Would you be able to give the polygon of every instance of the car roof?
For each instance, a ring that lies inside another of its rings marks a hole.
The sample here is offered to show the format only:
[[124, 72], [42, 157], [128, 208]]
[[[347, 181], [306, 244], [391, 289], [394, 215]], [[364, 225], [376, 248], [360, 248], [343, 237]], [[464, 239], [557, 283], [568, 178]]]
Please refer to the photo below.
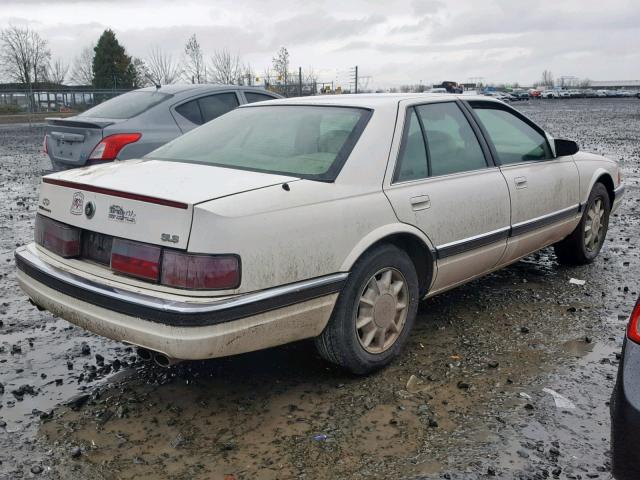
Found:
[[201, 91], [230, 90], [244, 90], [249, 91], [264, 92], [265, 88], [258, 87], [217, 84], [169, 84], [167, 85], [161, 85], [159, 89], [153, 86], [139, 89], [136, 91], [150, 91], [152, 92], [157, 91], [163, 93], [173, 94], [190, 93], [197, 93]]
[[[356, 94], [324, 95], [301, 97], [286, 98], [254, 103], [248, 105], [254, 106], [263, 104], [270, 105], [319, 105], [346, 106], [366, 108], [372, 109], [396, 105], [401, 101], [406, 101], [420, 103], [437, 102], [446, 99], [481, 100], [496, 102], [498, 101], [487, 96], [443, 93], [405, 93], [401, 94], [393, 93], [388, 94], [384, 93], [379, 93], [375, 94]], [[247, 104], [241, 107], [246, 108]]]

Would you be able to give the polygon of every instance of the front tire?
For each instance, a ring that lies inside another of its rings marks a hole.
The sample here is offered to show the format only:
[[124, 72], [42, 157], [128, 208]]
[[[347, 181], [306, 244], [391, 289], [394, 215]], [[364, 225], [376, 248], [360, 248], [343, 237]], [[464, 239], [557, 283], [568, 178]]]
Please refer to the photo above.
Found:
[[332, 315], [325, 329], [315, 342], [320, 355], [326, 360], [342, 367], [355, 374], [363, 375], [384, 367], [397, 357], [407, 340], [414, 323], [417, 311], [419, 298], [419, 285], [416, 270], [412, 261], [406, 253], [393, 245], [386, 244], [374, 248], [358, 260], [354, 266], [334, 308]]
[[607, 189], [603, 184], [598, 182], [594, 186], [591, 192], [580, 222], [572, 233], [566, 238], [554, 245], [554, 249], [559, 263], [566, 265], [582, 265], [590, 263], [597, 257], [603, 245], [607, 232], [611, 205]]

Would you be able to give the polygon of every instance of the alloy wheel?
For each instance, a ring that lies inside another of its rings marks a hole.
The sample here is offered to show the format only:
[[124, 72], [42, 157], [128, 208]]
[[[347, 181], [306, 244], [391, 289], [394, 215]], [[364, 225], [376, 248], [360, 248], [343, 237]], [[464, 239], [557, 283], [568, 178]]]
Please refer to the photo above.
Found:
[[588, 210], [584, 228], [584, 242], [586, 249], [590, 252], [597, 251], [603, 239], [604, 235], [603, 235], [605, 227], [604, 222], [604, 217], [605, 211], [602, 198], [597, 198], [590, 206]]
[[384, 268], [373, 275], [366, 283], [361, 292], [355, 314], [355, 326], [360, 344], [368, 353], [379, 354], [389, 349], [398, 339], [403, 329], [407, 316], [409, 301], [409, 292], [404, 275], [398, 270], [394, 268]]

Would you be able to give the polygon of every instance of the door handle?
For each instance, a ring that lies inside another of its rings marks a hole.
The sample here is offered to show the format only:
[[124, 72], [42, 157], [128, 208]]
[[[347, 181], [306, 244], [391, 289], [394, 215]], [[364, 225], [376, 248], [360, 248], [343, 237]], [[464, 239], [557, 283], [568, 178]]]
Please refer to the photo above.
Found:
[[519, 177], [515, 177], [514, 180], [515, 185], [516, 189], [522, 189], [527, 188], [527, 178], [523, 176]]
[[427, 209], [431, 207], [430, 198], [428, 195], [421, 195], [419, 196], [411, 197], [410, 202], [414, 211], [417, 211]]

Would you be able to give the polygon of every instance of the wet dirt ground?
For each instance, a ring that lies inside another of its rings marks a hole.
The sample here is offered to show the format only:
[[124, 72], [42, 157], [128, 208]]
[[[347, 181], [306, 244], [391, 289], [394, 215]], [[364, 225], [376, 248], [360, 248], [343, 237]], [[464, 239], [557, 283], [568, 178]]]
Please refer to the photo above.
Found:
[[[640, 289], [640, 258], [637, 247], [640, 224], [640, 101], [628, 99], [530, 101], [514, 105], [557, 137], [576, 139], [583, 148], [623, 161], [627, 187], [624, 203], [611, 222], [607, 243], [593, 265], [571, 268], [559, 266], [550, 248], [501, 271], [425, 302], [403, 356], [386, 370], [365, 378], [351, 376], [320, 361], [310, 341], [230, 358], [178, 365], [168, 370], [137, 361], [131, 348], [90, 334], [31, 306], [16, 284], [12, 249], [32, 240], [38, 180], [51, 166], [40, 150], [42, 127], [0, 125], [0, 478], [125, 479], [141, 478], [212, 479], [321, 479], [328, 478], [477, 479], [610, 478], [608, 400], [613, 384], [626, 320]], [[572, 402], [558, 408], [546, 387]], [[571, 277], [587, 281], [584, 286], [569, 284]]]

